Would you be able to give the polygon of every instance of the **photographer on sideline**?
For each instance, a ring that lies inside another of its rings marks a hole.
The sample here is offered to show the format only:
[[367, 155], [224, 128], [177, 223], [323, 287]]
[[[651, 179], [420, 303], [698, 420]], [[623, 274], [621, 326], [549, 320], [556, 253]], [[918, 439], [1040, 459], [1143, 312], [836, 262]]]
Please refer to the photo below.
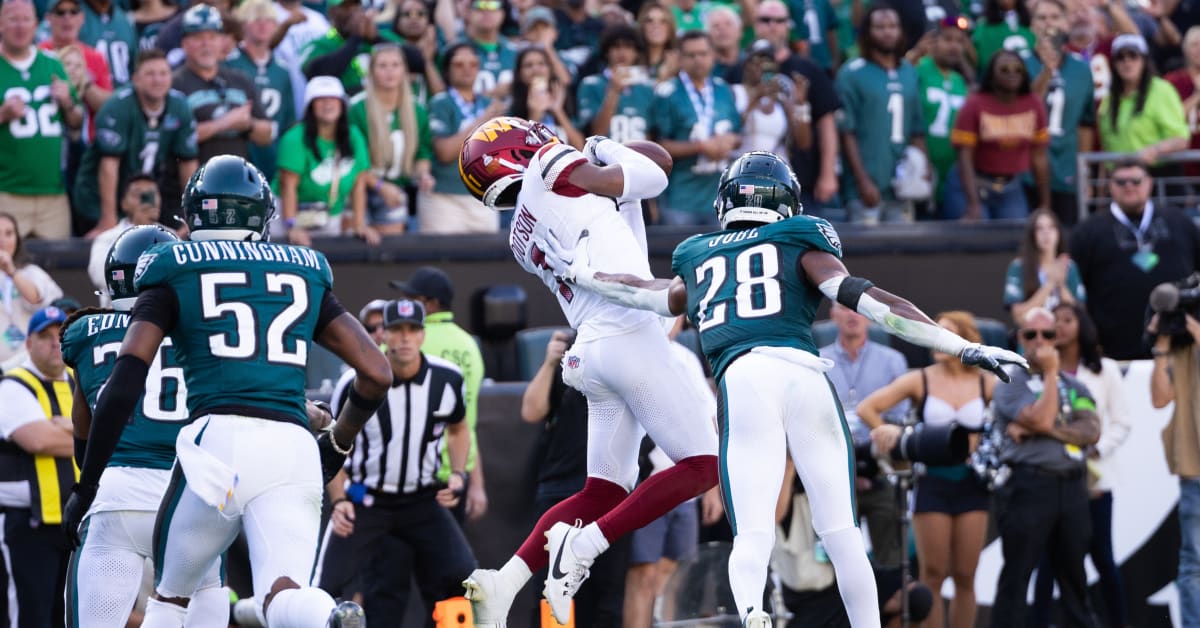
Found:
[[992, 626], [1022, 625], [1027, 614], [1026, 595], [1030, 576], [1045, 551], [1058, 576], [1065, 626], [1098, 626], [1088, 601], [1084, 558], [1088, 549], [1091, 527], [1086, 479], [1085, 450], [1099, 439], [1100, 424], [1090, 392], [1072, 376], [1060, 371], [1054, 314], [1041, 307], [1029, 310], [1018, 333], [1024, 354], [1030, 359], [1031, 373], [1011, 369], [1011, 383], [997, 385], [994, 394], [995, 418], [1009, 435], [999, 458], [1013, 470], [1010, 478], [995, 490], [995, 506], [1004, 559], [992, 612]]
[[[1171, 421], [1163, 431], [1164, 452], [1170, 473], [1179, 476], [1180, 491], [1179, 514], [1181, 533], [1178, 576], [1176, 582], [1179, 593], [1183, 626], [1192, 626], [1200, 622], [1200, 436], [1200, 407], [1196, 396], [1200, 389], [1200, 365], [1197, 361], [1195, 342], [1200, 341], [1200, 322], [1190, 314], [1184, 313], [1185, 333], [1172, 336], [1160, 313], [1153, 316], [1147, 330], [1156, 338], [1152, 351], [1154, 363], [1151, 378], [1151, 400], [1154, 408], [1162, 408], [1174, 400], [1175, 404]], [[1177, 380], [1183, 385], [1174, 386]]]

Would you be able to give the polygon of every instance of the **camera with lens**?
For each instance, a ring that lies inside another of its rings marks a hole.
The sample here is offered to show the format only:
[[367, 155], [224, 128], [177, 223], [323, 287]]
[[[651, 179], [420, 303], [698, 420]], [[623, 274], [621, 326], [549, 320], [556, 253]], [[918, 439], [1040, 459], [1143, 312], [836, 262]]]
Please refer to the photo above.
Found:
[[1150, 314], [1158, 313], [1157, 334], [1171, 336], [1173, 346], [1187, 346], [1194, 342], [1186, 327], [1185, 314], [1200, 319], [1200, 273], [1196, 273], [1180, 281], [1163, 283], [1155, 287], [1149, 297]]
[[870, 440], [855, 443], [856, 473], [864, 478], [877, 476], [879, 468], [878, 459], [887, 458], [893, 461], [906, 461], [933, 466], [947, 466], [961, 463], [967, 458], [969, 447], [969, 430], [953, 422], [947, 425], [931, 425], [923, 423], [904, 426], [901, 436], [891, 450], [884, 452], [878, 451]]

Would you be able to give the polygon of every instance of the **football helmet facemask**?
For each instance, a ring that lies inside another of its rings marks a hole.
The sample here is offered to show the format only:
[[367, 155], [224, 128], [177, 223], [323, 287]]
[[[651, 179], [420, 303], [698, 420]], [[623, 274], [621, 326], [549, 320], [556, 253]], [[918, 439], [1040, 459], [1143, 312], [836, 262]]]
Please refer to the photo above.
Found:
[[514, 209], [520, 188], [520, 182], [526, 168], [538, 149], [547, 144], [560, 142], [559, 138], [545, 125], [516, 117], [503, 116], [490, 119], [476, 127], [464, 142], [460, 152], [459, 165], [460, 177], [472, 195], [489, 207], [497, 210]]
[[746, 222], [770, 224], [804, 212], [800, 201], [801, 187], [788, 164], [773, 152], [755, 151], [740, 156], [724, 172], [720, 180], [714, 206], [722, 228], [728, 228], [731, 223]]
[[194, 173], [184, 190], [182, 204], [187, 223], [191, 230], [190, 239], [198, 241], [209, 240], [262, 240], [266, 231], [267, 225], [275, 210], [274, 199], [268, 182], [258, 168], [243, 158], [231, 155], [219, 155], [210, 159]]
[[179, 241], [178, 237], [171, 231], [159, 225], [144, 225], [130, 228], [120, 235], [109, 250], [105, 260], [104, 273], [106, 287], [114, 309], [125, 312], [131, 310], [138, 296], [134, 284], [135, 273], [140, 256], [154, 245], [163, 242]]

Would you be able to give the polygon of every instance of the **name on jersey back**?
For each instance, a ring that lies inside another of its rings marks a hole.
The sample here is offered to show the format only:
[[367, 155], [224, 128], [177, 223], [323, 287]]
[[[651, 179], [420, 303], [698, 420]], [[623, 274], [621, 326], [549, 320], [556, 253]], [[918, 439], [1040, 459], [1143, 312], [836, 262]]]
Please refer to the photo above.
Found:
[[214, 261], [271, 261], [294, 264], [320, 270], [321, 266], [316, 252], [308, 248], [262, 242], [232, 241], [203, 241], [199, 242], [181, 242], [170, 248], [178, 265]]

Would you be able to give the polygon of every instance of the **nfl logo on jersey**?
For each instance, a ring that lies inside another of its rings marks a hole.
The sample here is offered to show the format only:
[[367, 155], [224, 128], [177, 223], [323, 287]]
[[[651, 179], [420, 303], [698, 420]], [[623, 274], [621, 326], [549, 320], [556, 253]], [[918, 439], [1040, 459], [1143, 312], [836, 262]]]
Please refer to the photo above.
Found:
[[569, 356], [566, 363], [568, 368], [575, 369], [579, 368], [581, 361], [578, 356]]

